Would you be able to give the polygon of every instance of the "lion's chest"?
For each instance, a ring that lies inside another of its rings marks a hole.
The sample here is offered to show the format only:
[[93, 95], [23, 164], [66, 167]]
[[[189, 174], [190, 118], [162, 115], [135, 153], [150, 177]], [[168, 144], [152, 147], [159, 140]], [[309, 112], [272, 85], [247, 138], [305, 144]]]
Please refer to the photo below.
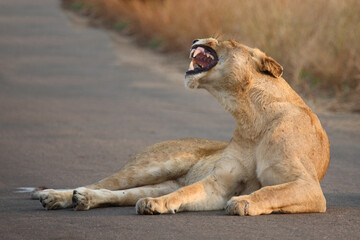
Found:
[[275, 185], [283, 183], [283, 182], [282, 178], [277, 169], [276, 165], [273, 165], [268, 162], [265, 160], [258, 160], [257, 163], [256, 170], [256, 174], [258, 179], [262, 186], [268, 186]]

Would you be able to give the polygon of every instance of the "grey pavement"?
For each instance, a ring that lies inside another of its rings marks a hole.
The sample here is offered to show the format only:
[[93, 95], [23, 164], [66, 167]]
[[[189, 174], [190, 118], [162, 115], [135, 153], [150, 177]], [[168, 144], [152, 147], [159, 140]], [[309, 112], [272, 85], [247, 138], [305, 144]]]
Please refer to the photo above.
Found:
[[316, 239], [360, 239], [360, 115], [340, 113], [319, 113], [319, 117], [328, 133], [331, 144], [331, 164], [322, 184], [327, 201], [328, 211], [322, 214], [276, 214], [253, 217], [228, 216], [222, 211], [178, 213], [174, 215], [144, 216], [136, 215], [133, 207], [104, 208], [81, 212], [70, 210], [45, 211], [38, 201], [30, 200], [28, 194], [15, 194], [14, 190], [19, 187], [46, 186], [54, 188], [72, 188], [91, 183], [107, 176], [118, 170], [130, 156], [150, 144], [165, 140], [187, 137], [196, 137], [220, 140], [230, 140], [235, 123], [210, 95], [202, 91], [184, 90], [182, 74], [169, 75], [167, 70], [148, 55], [147, 50], [137, 48], [127, 37], [115, 43], [107, 32], [74, 24], [61, 9], [58, 1], [40, 0], [0, 0], [0, 239]]

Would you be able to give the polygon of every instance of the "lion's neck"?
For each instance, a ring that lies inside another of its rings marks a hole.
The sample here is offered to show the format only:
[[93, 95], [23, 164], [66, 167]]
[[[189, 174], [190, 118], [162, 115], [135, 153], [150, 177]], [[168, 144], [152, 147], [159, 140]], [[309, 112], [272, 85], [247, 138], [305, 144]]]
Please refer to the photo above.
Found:
[[247, 95], [242, 96], [236, 93], [229, 93], [225, 91], [217, 90], [208, 88], [209, 93], [214, 96], [223, 107], [233, 116], [237, 123], [237, 126], [235, 130], [234, 136], [240, 136], [243, 138], [255, 140], [261, 133], [262, 125], [260, 114], [257, 110], [255, 106]]

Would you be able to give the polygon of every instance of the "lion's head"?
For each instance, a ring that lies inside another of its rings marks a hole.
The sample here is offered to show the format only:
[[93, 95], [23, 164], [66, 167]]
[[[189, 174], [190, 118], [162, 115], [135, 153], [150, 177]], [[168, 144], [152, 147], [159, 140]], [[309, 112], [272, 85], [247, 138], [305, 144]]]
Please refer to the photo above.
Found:
[[245, 83], [247, 85], [250, 77], [255, 74], [262, 74], [276, 78], [282, 75], [283, 69], [280, 64], [270, 57], [267, 56], [258, 49], [254, 49], [238, 43], [232, 40], [228, 41], [219, 41], [213, 38], [208, 38], [206, 39], [198, 39], [193, 42], [190, 53], [191, 62], [188, 70], [185, 76], [185, 85], [189, 88], [203, 88], [207, 89], [211, 88], [215, 89], [222, 88], [230, 88], [234, 89], [243, 88]]

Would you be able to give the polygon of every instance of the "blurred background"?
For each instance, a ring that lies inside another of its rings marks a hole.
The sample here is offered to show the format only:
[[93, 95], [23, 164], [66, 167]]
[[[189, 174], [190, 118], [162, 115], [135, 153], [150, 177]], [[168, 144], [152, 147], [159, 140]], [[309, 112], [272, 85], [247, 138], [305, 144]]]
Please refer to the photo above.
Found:
[[322, 105], [328, 110], [360, 112], [360, 0], [354, 0], [259, 0], [255, 1], [249, 0], [183, 0], [179, 1], [171, 0], [63, 0], [63, 6], [68, 9], [91, 18], [112, 30], [135, 35], [139, 43], [162, 52], [176, 52], [181, 54], [184, 58], [188, 56], [189, 46], [193, 39], [212, 36], [224, 39], [234, 39], [246, 45], [259, 48], [278, 61], [284, 68], [284, 77], [304, 98]]

